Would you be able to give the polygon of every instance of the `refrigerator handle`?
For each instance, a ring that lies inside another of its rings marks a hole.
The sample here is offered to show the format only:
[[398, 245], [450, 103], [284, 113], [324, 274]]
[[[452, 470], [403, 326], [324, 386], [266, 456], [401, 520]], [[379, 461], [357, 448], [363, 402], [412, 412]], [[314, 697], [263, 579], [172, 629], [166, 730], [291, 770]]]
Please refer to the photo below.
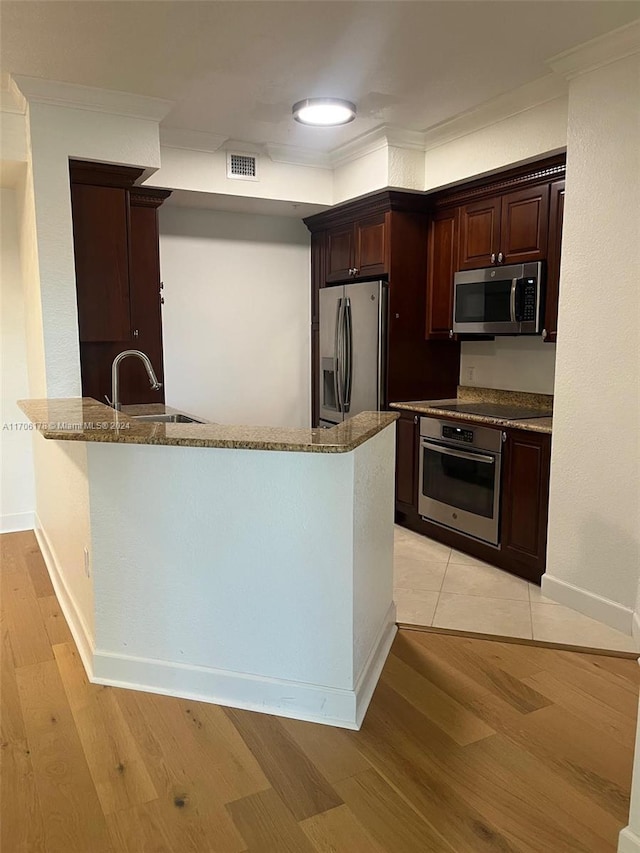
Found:
[[335, 396], [338, 412], [343, 412], [343, 407], [342, 384], [340, 376], [343, 357], [342, 354], [342, 325], [343, 299], [339, 298], [337, 303], [334, 338], [334, 382]]
[[343, 361], [344, 381], [343, 385], [344, 391], [343, 403], [345, 412], [349, 412], [350, 406], [352, 385], [353, 367], [353, 350], [352, 317], [350, 297], [346, 297], [343, 315], [344, 339], [344, 346], [345, 352]]

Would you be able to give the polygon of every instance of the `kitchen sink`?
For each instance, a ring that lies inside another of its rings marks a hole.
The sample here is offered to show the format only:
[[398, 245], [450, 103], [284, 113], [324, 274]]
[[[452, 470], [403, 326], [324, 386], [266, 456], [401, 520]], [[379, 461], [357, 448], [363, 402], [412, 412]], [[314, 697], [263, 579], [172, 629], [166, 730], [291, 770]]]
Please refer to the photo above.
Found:
[[198, 424], [207, 422], [178, 413], [176, 414], [154, 414], [131, 416], [133, 420], [144, 422], [161, 423], [196, 423]]

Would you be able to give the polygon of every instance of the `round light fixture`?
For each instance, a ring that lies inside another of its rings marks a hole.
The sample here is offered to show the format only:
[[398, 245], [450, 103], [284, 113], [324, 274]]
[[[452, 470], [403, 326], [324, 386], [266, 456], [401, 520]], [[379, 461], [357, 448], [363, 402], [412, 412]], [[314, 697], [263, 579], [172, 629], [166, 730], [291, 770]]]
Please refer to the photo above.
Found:
[[308, 98], [295, 103], [292, 108], [293, 118], [303, 124], [315, 126], [336, 126], [348, 123], [356, 117], [356, 106], [351, 102], [346, 100], [333, 98]]

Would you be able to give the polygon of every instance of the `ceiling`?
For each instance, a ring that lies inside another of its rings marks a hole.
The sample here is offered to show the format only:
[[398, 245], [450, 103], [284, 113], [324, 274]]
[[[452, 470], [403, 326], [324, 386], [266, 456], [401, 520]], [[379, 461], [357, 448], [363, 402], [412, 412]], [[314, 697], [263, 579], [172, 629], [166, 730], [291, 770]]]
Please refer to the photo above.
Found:
[[[191, 2], [187, 0], [168, 2], [15, 2], [4, 0], [1, 5], [0, 67], [2, 71], [170, 99], [176, 102], [162, 126], [202, 131], [257, 144], [291, 145], [326, 152], [383, 124], [422, 131], [548, 73], [545, 59], [639, 17], [638, 2], [559, 0], [548, 2], [469, 0], [437, 2], [313, 2]], [[359, 112], [357, 120], [342, 128], [306, 128], [291, 120], [291, 105], [302, 98], [331, 95], [356, 101]]]

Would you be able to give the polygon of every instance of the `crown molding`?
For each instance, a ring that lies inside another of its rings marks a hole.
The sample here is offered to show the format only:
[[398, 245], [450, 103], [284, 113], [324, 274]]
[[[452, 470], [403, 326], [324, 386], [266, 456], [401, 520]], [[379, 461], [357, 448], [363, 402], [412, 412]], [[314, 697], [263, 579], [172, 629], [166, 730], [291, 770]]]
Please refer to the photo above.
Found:
[[567, 81], [553, 74], [549, 74], [516, 89], [511, 90], [472, 109], [459, 114], [425, 130], [424, 135], [424, 149], [428, 150], [442, 145], [551, 101], [567, 96], [568, 88]]
[[13, 80], [10, 75], [5, 72], [0, 77], [0, 112], [10, 113], [22, 115], [26, 114], [26, 101]]
[[553, 71], [569, 80], [616, 61], [640, 52], [640, 18], [631, 23], [561, 53], [549, 59], [547, 63]]
[[28, 103], [39, 103], [124, 116], [159, 122], [165, 117], [173, 106], [174, 101], [128, 93], [19, 75], [14, 75], [13, 81]]
[[384, 124], [332, 150], [329, 154], [329, 162], [332, 168], [336, 168], [381, 149], [387, 147], [387, 128]]
[[161, 147], [175, 148], [210, 153], [216, 151], [222, 147], [227, 140], [226, 136], [218, 134], [171, 127], [160, 127], [159, 135]]
[[272, 161], [286, 164], [307, 166], [316, 168], [331, 169], [330, 155], [324, 152], [296, 146], [266, 143], [265, 150]]

